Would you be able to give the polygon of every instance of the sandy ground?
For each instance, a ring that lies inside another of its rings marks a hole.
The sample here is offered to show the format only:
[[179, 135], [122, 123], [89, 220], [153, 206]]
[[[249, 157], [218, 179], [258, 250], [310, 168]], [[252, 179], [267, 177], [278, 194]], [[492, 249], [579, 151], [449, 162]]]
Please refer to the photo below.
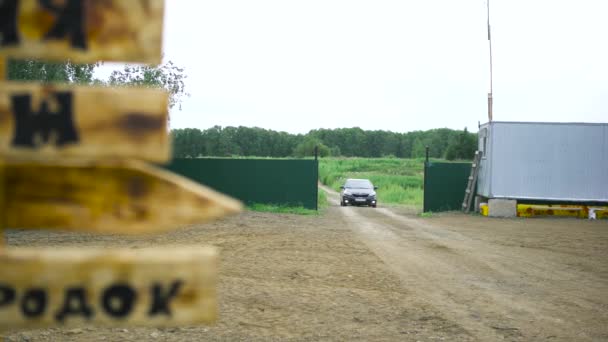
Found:
[[212, 245], [221, 248], [220, 320], [213, 326], [162, 329], [150, 328], [103, 328], [89, 327], [8, 332], [5, 341], [409, 341], [608, 341], [608, 222], [570, 219], [494, 219], [451, 213], [421, 219], [405, 207], [358, 208], [338, 206], [335, 192], [329, 198], [333, 205], [321, 216], [305, 216], [249, 212], [210, 224], [187, 227], [168, 234], [142, 237], [107, 236], [39, 231], [7, 231], [7, 241], [10, 246], [92, 246], [136, 248], [163, 244]]

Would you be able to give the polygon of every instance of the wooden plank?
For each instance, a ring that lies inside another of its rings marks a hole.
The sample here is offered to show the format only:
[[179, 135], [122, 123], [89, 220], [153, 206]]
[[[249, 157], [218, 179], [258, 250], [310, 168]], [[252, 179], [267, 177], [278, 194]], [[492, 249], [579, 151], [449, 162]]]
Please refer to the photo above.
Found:
[[130, 234], [164, 232], [184, 225], [209, 221], [241, 210], [241, 203], [183, 177], [138, 161], [117, 161], [100, 163], [76, 161], [41, 162], [21, 161], [8, 159], [5, 170], [6, 198], [6, 226], [12, 228], [45, 228], [104, 233], [115, 233]]
[[4, 246], [5, 242], [4, 238], [5, 218], [6, 220], [5, 211], [5, 166], [4, 159], [0, 155], [0, 250], [2, 250]]
[[[5, 189], [4, 184], [4, 161], [2, 155], [0, 155], [0, 249], [2, 249], [5, 243], [4, 231], [5, 225], [5, 210], [4, 193]], [[4, 81], [7, 77], [7, 59], [0, 56], [0, 82]], [[0, 338], [0, 342], [4, 339]], [[0, 121], [0, 127], [1, 125], [1, 119]]]
[[0, 57], [0, 81], [3, 81], [7, 79], [8, 73], [7, 59], [1, 56]]
[[216, 291], [218, 258], [216, 249], [199, 246], [178, 246], [143, 249], [89, 249], [11, 248], [0, 251], [0, 329], [28, 328], [87, 325], [116, 326], [167, 326], [190, 325], [214, 322], [217, 316], [217, 304]]
[[62, 61], [68, 59], [78, 63], [92, 63], [103, 60], [108, 61], [137, 62], [156, 64], [161, 63], [162, 45], [162, 33], [164, 4], [164, 0], [141, 0], [135, 1], [113, 0], [5, 0], [0, 3], [0, 15], [3, 21], [0, 27], [0, 54], [11, 57]]
[[168, 109], [167, 105], [168, 97], [166, 92], [154, 89], [93, 87], [5, 82], [0, 84], [0, 154], [20, 157], [56, 160], [65, 157], [75, 157], [88, 159], [111, 158], [134, 158], [157, 162], [166, 162], [171, 155], [167, 124]]

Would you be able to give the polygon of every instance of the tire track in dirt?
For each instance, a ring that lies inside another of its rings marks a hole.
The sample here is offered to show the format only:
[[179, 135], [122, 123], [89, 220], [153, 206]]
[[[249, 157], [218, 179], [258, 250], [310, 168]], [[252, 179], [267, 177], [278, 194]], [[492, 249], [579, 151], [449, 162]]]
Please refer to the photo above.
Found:
[[589, 274], [583, 276], [592, 278], [584, 296], [576, 296], [577, 286], [573, 279], [582, 275], [560, 270], [560, 264], [550, 260], [529, 260], [529, 255], [517, 255], [517, 248], [493, 245], [428, 223], [423, 220], [398, 215], [387, 208], [368, 209], [351, 207], [339, 208], [339, 195], [326, 187], [321, 187], [329, 194], [328, 199], [336, 208], [336, 213], [344, 216], [361, 239], [391, 270], [399, 276], [405, 286], [469, 332], [481, 341], [502, 339], [521, 340], [550, 338], [554, 340], [592, 340], [599, 335], [584, 328], [585, 322], [578, 316], [589, 317], [589, 313], [597, 312], [599, 323], [606, 320], [606, 301], [588, 300], [588, 298], [601, 298], [607, 292], [603, 282]]

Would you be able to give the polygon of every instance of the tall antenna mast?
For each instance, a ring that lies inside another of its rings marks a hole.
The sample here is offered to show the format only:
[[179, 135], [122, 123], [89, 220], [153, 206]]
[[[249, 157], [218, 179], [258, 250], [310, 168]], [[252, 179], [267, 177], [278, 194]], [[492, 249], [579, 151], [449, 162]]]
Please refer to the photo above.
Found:
[[491, 39], [490, 20], [490, 3], [489, 5], [490, 0], [487, 0], [487, 26], [488, 34], [489, 50], [490, 72], [490, 89], [488, 95], [488, 118], [489, 122], [492, 122], [493, 116], [493, 77], [492, 54], [492, 43]]

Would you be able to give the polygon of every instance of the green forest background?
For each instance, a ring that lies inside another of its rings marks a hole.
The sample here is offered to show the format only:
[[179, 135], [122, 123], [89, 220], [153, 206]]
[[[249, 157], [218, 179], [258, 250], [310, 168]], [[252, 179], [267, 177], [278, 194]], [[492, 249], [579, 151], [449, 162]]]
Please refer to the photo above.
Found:
[[455, 130], [444, 128], [402, 133], [378, 130], [364, 130], [360, 128], [318, 129], [312, 130], [306, 134], [293, 134], [254, 127], [225, 127], [215, 126], [204, 130], [194, 128], [174, 129], [171, 133], [174, 143], [174, 157], [179, 158], [192, 158], [209, 156], [222, 157], [248, 156], [281, 158], [290, 157], [305, 157], [314, 155], [315, 146], [319, 147], [319, 156], [381, 158], [379, 157], [419, 158], [425, 156], [425, 147], [429, 146], [429, 157], [434, 158], [441, 158], [449, 160], [469, 160], [473, 158], [477, 143], [477, 135], [464, 130]]

